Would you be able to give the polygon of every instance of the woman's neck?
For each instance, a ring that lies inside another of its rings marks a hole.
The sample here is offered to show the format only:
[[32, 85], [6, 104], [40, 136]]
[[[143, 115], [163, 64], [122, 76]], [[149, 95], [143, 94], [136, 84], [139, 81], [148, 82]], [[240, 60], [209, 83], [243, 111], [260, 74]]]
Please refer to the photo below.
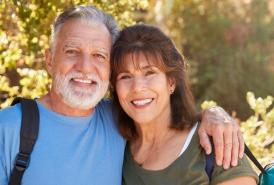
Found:
[[135, 147], [139, 148], [143, 146], [156, 146], [164, 143], [164, 141], [168, 139], [178, 132], [179, 131], [170, 128], [171, 121], [170, 119], [167, 119], [156, 122], [150, 123], [135, 123], [137, 131], [139, 137], [130, 144], [135, 145]]
[[140, 145], [155, 144], [156, 144], [162, 141], [163, 139], [164, 138], [172, 132], [173, 131], [169, 128], [170, 126], [170, 124], [166, 123], [153, 123], [151, 124], [136, 124], [136, 126], [138, 134], [139, 137], [134, 141], [133, 142]]
[[136, 140], [130, 142], [130, 149], [133, 156], [135, 162], [147, 169], [162, 169], [178, 158], [178, 154], [180, 153], [186, 137], [190, 129], [180, 130], [170, 129], [170, 122], [155, 122], [151, 124], [134, 124], [136, 125], [139, 136]]

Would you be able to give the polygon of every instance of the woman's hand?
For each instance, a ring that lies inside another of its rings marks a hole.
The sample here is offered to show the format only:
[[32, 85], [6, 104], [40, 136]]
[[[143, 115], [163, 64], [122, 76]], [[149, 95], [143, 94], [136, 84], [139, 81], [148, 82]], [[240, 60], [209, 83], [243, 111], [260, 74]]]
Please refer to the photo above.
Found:
[[244, 140], [238, 124], [236, 122], [226, 111], [220, 107], [215, 107], [204, 110], [201, 114], [201, 124], [198, 131], [200, 139], [200, 144], [205, 150], [207, 154], [211, 153], [212, 149], [211, 144], [209, 137], [212, 136], [214, 147], [215, 152], [216, 162], [219, 166], [223, 165], [224, 169], [229, 169], [230, 165], [237, 166], [239, 157], [242, 158], [244, 153]]

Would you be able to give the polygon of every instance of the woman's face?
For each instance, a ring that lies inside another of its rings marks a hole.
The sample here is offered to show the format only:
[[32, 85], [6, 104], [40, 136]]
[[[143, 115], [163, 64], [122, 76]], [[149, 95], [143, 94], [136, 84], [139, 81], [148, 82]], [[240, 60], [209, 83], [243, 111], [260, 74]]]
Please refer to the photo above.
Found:
[[[153, 65], [153, 62], [148, 62], [146, 57], [142, 54], [136, 55], [138, 56], [127, 55], [125, 59], [126, 61], [126, 65], [123, 71], [122, 71], [117, 75], [116, 84], [116, 89], [119, 101], [122, 107], [127, 114], [133, 119], [135, 123], [142, 124], [163, 121], [170, 121], [171, 114], [170, 101], [170, 94], [174, 91], [175, 85], [172, 81], [168, 79], [165, 73], [157, 67]], [[134, 62], [131, 60], [135, 60]], [[138, 66], [137, 68], [136, 63]]]

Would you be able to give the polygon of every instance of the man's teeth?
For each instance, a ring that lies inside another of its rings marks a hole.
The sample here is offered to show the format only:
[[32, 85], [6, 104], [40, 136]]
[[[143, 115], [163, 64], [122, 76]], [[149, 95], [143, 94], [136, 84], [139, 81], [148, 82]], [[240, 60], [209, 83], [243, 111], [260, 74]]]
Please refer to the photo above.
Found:
[[148, 103], [152, 102], [152, 100], [154, 99], [150, 98], [149, 99], [137, 100], [132, 101], [133, 104], [141, 106], [142, 105], [148, 104]]
[[76, 82], [84, 83], [89, 84], [93, 83], [92, 82], [92, 80], [86, 79], [82, 79], [74, 78], [73, 80]]

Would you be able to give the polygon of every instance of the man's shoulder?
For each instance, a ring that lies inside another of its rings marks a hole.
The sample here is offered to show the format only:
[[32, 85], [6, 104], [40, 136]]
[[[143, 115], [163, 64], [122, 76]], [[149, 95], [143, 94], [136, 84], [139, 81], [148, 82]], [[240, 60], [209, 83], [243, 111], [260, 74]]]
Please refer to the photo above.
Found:
[[10, 106], [6, 108], [0, 110], [0, 129], [4, 129], [16, 127], [20, 126], [20, 124], [17, 124], [21, 122], [21, 111], [20, 104], [15, 104], [17, 105]]
[[[117, 123], [115, 121], [114, 115], [116, 115], [116, 114], [113, 108], [114, 108], [112, 99], [108, 98], [103, 98], [98, 104], [96, 108], [96, 112], [99, 114], [96, 116], [99, 116], [101, 121], [102, 121], [103, 125], [106, 125], [108, 129], [109, 128], [115, 128], [115, 132], [119, 132], [117, 130]], [[111, 125], [115, 127], [110, 127]]]
[[103, 98], [99, 103], [98, 105], [105, 105], [112, 106], [113, 102], [111, 98]]
[[97, 104], [96, 108], [102, 110], [107, 111], [111, 111], [113, 107], [113, 103], [111, 99], [109, 98], [105, 98], [103, 99]]

